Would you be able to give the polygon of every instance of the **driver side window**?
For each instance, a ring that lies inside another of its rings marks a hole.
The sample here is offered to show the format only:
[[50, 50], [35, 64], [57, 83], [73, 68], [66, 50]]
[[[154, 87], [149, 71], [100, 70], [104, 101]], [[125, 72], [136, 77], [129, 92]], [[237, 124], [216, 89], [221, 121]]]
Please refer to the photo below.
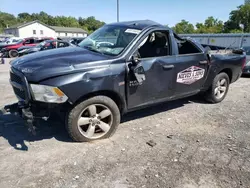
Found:
[[140, 43], [138, 50], [138, 54], [140, 58], [146, 58], [157, 57], [166, 56], [170, 55], [169, 36], [168, 32], [166, 31], [155, 31], [151, 33]]

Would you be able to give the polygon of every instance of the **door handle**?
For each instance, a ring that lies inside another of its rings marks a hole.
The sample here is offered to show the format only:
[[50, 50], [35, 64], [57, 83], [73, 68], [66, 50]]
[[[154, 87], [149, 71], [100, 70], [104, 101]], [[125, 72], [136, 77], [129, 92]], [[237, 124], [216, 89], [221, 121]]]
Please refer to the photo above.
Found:
[[199, 64], [208, 64], [208, 61], [206, 60], [202, 61], [200, 61]]
[[165, 70], [169, 70], [174, 68], [174, 65], [162, 65], [163, 69]]

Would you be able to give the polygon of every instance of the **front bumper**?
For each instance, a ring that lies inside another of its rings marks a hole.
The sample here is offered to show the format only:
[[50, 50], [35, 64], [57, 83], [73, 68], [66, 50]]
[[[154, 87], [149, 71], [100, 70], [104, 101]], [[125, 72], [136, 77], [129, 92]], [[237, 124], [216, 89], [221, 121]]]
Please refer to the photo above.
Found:
[[19, 102], [12, 105], [7, 105], [4, 107], [6, 111], [11, 113], [17, 115], [21, 116], [25, 121], [28, 126], [28, 127], [31, 132], [35, 132], [35, 120], [40, 119], [47, 120], [51, 115], [52, 114], [63, 114], [61, 113], [68, 109], [67, 105], [69, 104], [65, 103], [59, 104], [50, 103], [38, 102], [33, 100], [31, 94], [30, 87], [26, 78], [21, 72], [11, 67], [10, 76], [10, 82], [13, 88], [15, 94], [18, 99]]
[[7, 105], [4, 107], [5, 111], [15, 115], [17, 115], [21, 117], [25, 120], [25, 124], [28, 126], [28, 130], [34, 134], [35, 134], [34, 117], [32, 112], [31, 112], [29, 107], [25, 106], [22, 102], [17, 102], [19, 103], [10, 104], [12, 105]]
[[53, 104], [38, 102], [31, 101], [27, 104], [22, 101], [17, 102], [19, 103], [10, 104], [12, 105], [7, 105], [4, 107], [5, 111], [15, 115], [19, 116], [24, 120], [26, 125], [27, 125], [29, 131], [35, 134], [36, 126], [35, 126], [37, 121], [39, 120], [43, 120], [47, 121], [52, 115], [60, 115], [60, 116], [64, 115], [66, 111], [64, 110], [68, 109], [68, 108], [67, 104]]

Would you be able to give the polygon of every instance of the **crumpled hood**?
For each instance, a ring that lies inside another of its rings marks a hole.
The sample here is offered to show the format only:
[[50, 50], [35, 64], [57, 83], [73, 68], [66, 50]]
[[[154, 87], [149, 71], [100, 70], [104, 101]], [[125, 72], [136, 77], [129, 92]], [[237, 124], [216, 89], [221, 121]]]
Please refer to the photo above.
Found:
[[85, 49], [80, 47], [65, 47], [67, 48], [56, 49], [44, 51], [36, 52], [37, 53], [27, 55], [16, 59], [11, 62], [12, 67], [17, 70], [22, 72], [26, 77], [28, 81], [35, 82], [49, 78], [53, 77], [72, 73], [88, 67], [90, 62], [97, 61], [104, 61], [110, 59], [110, 57], [105, 55], [99, 54]]

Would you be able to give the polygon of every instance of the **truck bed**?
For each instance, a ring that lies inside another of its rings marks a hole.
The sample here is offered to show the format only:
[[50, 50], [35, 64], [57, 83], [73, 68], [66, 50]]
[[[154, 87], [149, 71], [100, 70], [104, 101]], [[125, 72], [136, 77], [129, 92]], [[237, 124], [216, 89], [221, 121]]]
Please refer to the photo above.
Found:
[[227, 50], [213, 50], [209, 51], [209, 54], [213, 54], [228, 55], [243, 55], [243, 51], [229, 49]]

